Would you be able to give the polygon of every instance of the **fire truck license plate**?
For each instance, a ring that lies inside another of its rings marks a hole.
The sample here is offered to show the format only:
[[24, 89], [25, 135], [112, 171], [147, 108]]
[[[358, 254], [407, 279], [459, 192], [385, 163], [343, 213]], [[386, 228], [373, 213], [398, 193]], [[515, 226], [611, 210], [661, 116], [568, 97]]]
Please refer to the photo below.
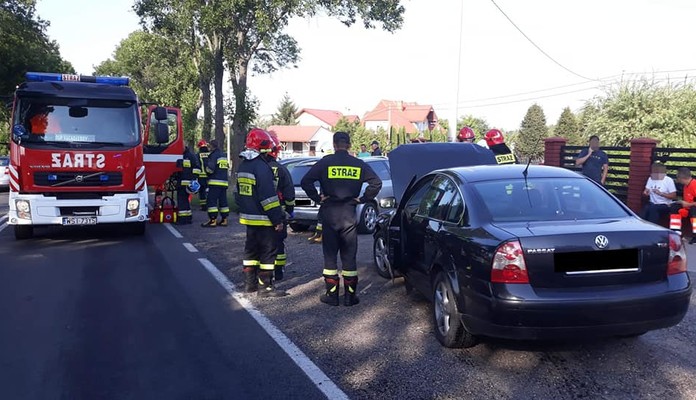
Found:
[[97, 223], [97, 218], [95, 217], [63, 217], [62, 221], [62, 225], [96, 225]]

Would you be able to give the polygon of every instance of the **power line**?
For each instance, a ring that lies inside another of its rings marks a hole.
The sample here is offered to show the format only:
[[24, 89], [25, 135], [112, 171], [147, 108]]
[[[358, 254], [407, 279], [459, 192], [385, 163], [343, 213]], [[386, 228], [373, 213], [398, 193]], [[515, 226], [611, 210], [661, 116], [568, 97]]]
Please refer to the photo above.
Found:
[[586, 80], [590, 81], [597, 80], [589, 78], [577, 73], [563, 65], [552, 57], [541, 48], [515, 24], [515, 23], [498, 5], [494, 0], [490, 0], [495, 6], [522, 35], [536, 48], [544, 55], [550, 60], [556, 64], [563, 69], [572, 74]]

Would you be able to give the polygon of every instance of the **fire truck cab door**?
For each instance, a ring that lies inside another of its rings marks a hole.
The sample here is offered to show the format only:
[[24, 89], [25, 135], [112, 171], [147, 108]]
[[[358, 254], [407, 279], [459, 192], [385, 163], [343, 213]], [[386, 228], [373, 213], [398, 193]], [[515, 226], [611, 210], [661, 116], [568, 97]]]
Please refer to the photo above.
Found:
[[181, 170], [177, 165], [177, 161], [183, 159], [184, 145], [183, 130], [181, 112], [178, 108], [170, 107], [160, 107], [152, 106], [148, 108], [145, 123], [145, 131], [143, 139], [143, 155], [146, 172], [147, 185], [159, 186], [164, 184], [170, 176]]

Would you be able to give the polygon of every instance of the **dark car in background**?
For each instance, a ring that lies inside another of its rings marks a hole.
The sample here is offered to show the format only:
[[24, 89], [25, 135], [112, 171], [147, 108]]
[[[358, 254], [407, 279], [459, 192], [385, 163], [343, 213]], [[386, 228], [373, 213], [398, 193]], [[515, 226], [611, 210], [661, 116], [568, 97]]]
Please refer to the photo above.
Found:
[[[477, 159], [464, 151], [457, 151], [466, 167], [451, 167], [428, 173], [408, 173], [413, 155], [396, 149], [390, 156], [392, 170], [401, 170], [402, 177], [393, 181], [399, 204], [395, 211], [380, 217], [374, 237], [374, 258], [381, 275], [405, 277], [407, 288], [415, 288], [432, 301], [432, 318], [437, 339], [446, 347], [467, 347], [475, 345], [480, 336], [514, 339], [555, 339], [595, 336], [637, 336], [651, 330], [670, 327], [679, 323], [687, 313], [692, 287], [687, 272], [685, 248], [680, 237], [673, 232], [642, 220], [601, 186], [574, 172], [556, 167], [515, 165], [506, 166], [476, 165]], [[426, 164], [430, 158], [420, 149], [421, 158]], [[422, 177], [407, 184], [408, 175]]]
[[[373, 168], [382, 181], [382, 188], [374, 201], [360, 204], [356, 207], [356, 215], [359, 233], [373, 233], [375, 229], [378, 213], [394, 208], [395, 200], [391, 183], [391, 175], [387, 157], [367, 157], [361, 159]], [[296, 163], [290, 171], [295, 187], [296, 203], [293, 221], [289, 224], [294, 231], [305, 231], [318, 221], [319, 205], [310, 199], [300, 186], [301, 179], [318, 160], [314, 159]], [[315, 186], [320, 190], [318, 181]]]

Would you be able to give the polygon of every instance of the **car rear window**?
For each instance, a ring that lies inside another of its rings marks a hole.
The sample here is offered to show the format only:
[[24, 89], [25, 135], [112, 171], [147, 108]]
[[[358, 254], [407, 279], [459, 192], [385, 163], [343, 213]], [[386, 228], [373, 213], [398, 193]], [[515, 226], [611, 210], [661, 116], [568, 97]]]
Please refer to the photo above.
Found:
[[292, 178], [293, 184], [299, 186], [302, 179], [304, 177], [311, 167], [311, 165], [295, 165], [291, 170], [290, 168], [290, 173]]
[[374, 171], [382, 181], [391, 180], [391, 177], [390, 173], [388, 165], [387, 167], [387, 162], [383, 161], [373, 161], [367, 163]]
[[0, 158], [0, 166], [8, 166], [9, 164], [9, 158]]
[[523, 180], [489, 181], [472, 183], [474, 190], [478, 193], [494, 222], [561, 220], [578, 220], [612, 218], [621, 218], [629, 215], [625, 209], [612, 197], [587, 179], [581, 178], [574, 179], [542, 178]]

